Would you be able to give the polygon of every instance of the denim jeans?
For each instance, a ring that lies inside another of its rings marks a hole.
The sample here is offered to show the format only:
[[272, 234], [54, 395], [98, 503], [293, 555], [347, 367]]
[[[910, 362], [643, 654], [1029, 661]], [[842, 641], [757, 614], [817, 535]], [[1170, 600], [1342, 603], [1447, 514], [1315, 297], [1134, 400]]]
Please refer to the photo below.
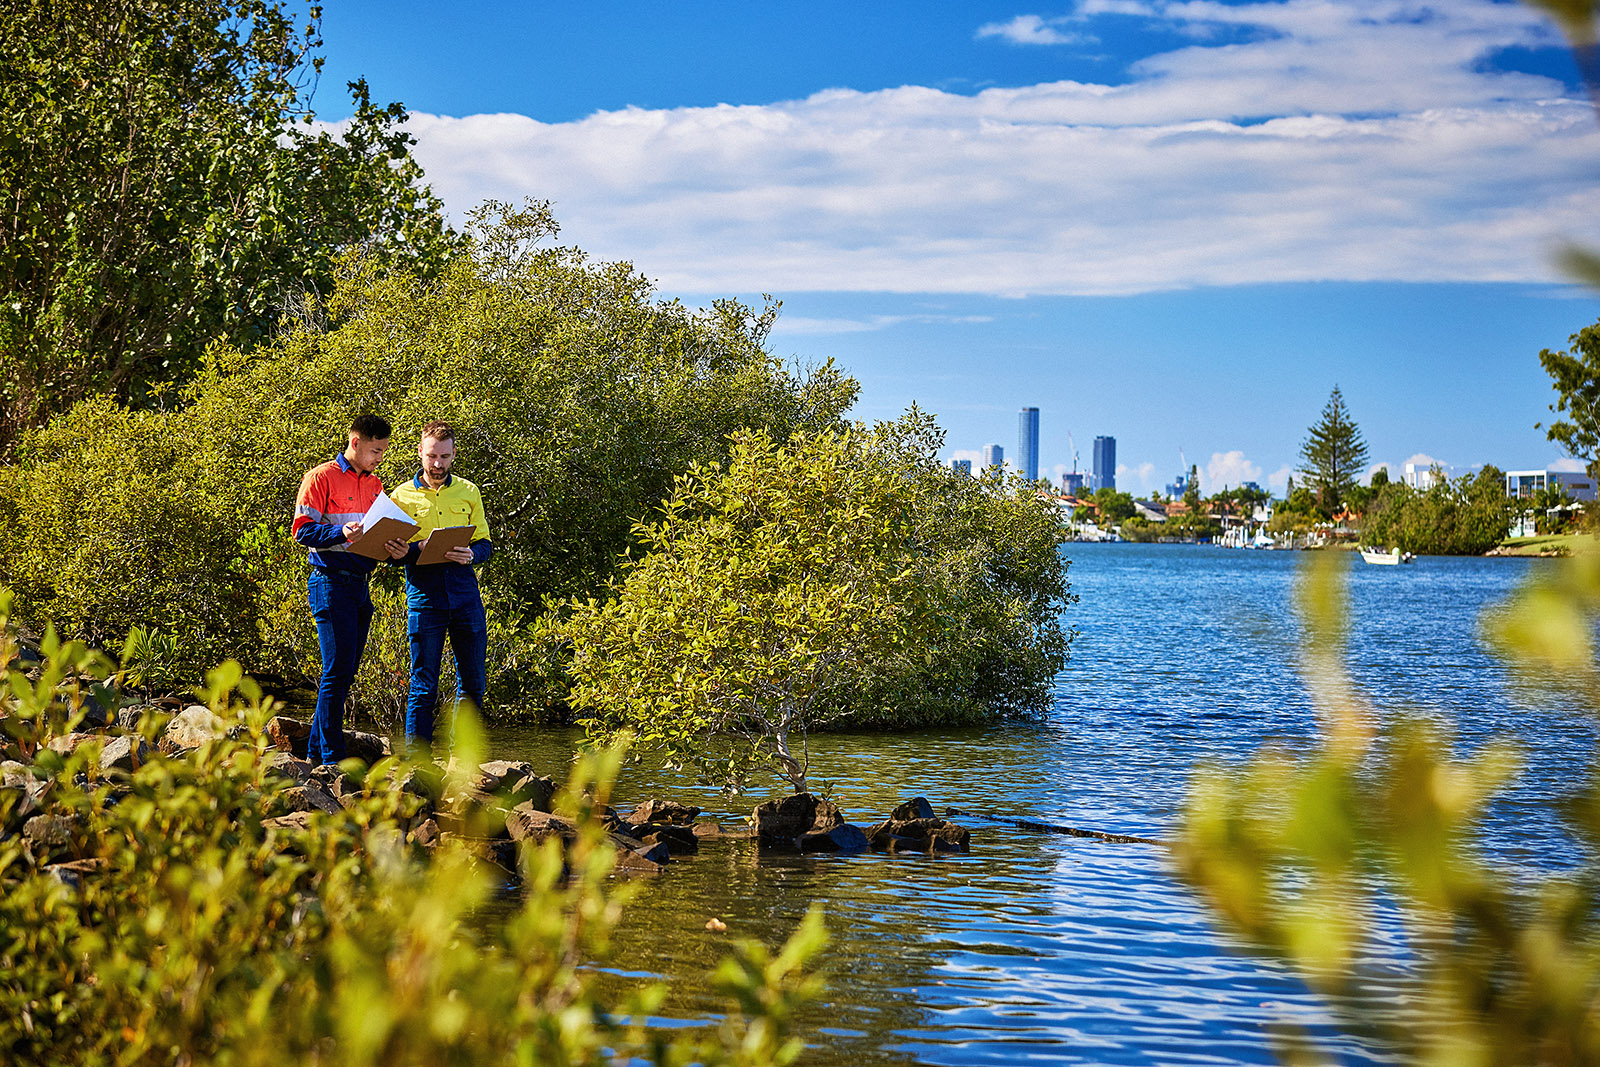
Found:
[[373, 613], [367, 574], [313, 567], [308, 578], [308, 602], [317, 627], [322, 669], [308, 747], [308, 759], [314, 764], [340, 762], [346, 754], [343, 720], [344, 707], [366, 643]]
[[487, 625], [483, 605], [477, 604], [448, 608], [412, 608], [408, 613], [408, 631], [410, 642], [412, 672], [406, 714], [406, 739], [409, 747], [418, 752], [430, 750], [434, 739], [435, 715], [439, 692], [439, 680], [444, 644], [447, 636], [454, 654], [458, 681], [456, 701], [469, 700], [477, 710], [483, 707], [486, 676]]

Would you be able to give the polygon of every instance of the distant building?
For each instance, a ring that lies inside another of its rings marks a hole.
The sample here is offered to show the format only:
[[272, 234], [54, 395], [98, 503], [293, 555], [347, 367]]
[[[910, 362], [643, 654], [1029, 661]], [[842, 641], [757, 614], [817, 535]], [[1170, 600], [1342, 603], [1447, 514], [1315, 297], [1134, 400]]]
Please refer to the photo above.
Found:
[[1262, 491], [1258, 483], [1251, 481], [1242, 482], [1239, 488], [1247, 490], [1254, 494], [1262, 493]]
[[1094, 439], [1092, 456], [1093, 488], [1097, 490], [1104, 488], [1115, 489], [1116, 455], [1116, 439], [1110, 436], [1099, 436]]
[[954, 459], [951, 463], [951, 467], [953, 471], [971, 476], [972, 470], [972, 463], [970, 459]]
[[1039, 409], [1035, 407], [1023, 407], [1019, 415], [1018, 446], [1017, 460], [1022, 476], [1031, 482], [1038, 479]]
[[1134, 502], [1136, 516], [1151, 522], [1160, 522], [1164, 523], [1167, 519], [1168, 510], [1164, 505], [1152, 500], [1136, 500]]
[[1422, 467], [1414, 463], [1406, 463], [1403, 478], [1406, 485], [1418, 491], [1425, 491], [1432, 488], [1447, 477], [1439, 466]]
[[1569, 497], [1576, 501], [1593, 501], [1597, 499], [1596, 481], [1585, 472], [1573, 472], [1542, 470], [1512, 471], [1506, 473], [1506, 492], [1509, 497], [1517, 499], [1527, 498], [1544, 489], [1558, 487]]
[[1001, 467], [1004, 461], [1003, 448], [997, 444], [985, 444], [982, 450], [982, 464], [983, 468]]
[[1061, 491], [1071, 497], [1079, 497], [1085, 487], [1087, 474], [1075, 471], [1061, 474]]
[[1180, 472], [1173, 483], [1169, 483], [1165, 488], [1165, 495], [1173, 499], [1181, 498], [1187, 490], [1188, 484], [1188, 472]]

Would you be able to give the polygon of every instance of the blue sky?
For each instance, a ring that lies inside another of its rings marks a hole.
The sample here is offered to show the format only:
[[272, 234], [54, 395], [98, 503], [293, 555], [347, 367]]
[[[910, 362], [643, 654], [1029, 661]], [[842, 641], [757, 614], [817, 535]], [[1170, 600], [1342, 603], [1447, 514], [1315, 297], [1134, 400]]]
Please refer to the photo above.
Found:
[[550, 198], [567, 241], [600, 258], [629, 260], [667, 295], [700, 305], [722, 296], [784, 300], [774, 351], [805, 363], [833, 357], [863, 383], [858, 418], [891, 418], [913, 402], [940, 416], [951, 455], [972, 454], [990, 441], [1015, 451], [1018, 408], [1041, 408], [1041, 473], [1087, 465], [1095, 435], [1116, 436], [1122, 489], [1156, 491], [1178, 472], [1180, 449], [1209, 490], [1250, 478], [1281, 489], [1308, 427], [1337, 383], [1378, 462], [1537, 467], [1561, 461], [1539, 429], [1553, 394], [1536, 356], [1600, 317], [1600, 298], [1567, 284], [1550, 263], [1563, 240], [1600, 245], [1600, 131], [1554, 28], [1521, 4], [1470, 0], [1432, 6], [1407, 0], [1079, 0], [1063, 3], [394, 3], [332, 1], [323, 9], [327, 65], [316, 101], [322, 120], [344, 118], [343, 81], [364, 75], [378, 100], [404, 102], [429, 180], [457, 218], [483, 199]]

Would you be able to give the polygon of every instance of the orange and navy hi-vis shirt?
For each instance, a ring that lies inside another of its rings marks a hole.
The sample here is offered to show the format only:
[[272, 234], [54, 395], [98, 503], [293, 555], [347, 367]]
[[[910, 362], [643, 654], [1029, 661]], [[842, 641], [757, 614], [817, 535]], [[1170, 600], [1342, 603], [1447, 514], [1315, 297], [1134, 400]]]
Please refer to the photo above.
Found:
[[296, 542], [310, 549], [310, 561], [313, 566], [370, 573], [376, 566], [376, 560], [348, 551], [342, 527], [347, 523], [361, 519], [382, 491], [381, 481], [376, 475], [358, 473], [341, 453], [332, 460], [319, 465], [306, 473], [299, 488], [291, 533]]

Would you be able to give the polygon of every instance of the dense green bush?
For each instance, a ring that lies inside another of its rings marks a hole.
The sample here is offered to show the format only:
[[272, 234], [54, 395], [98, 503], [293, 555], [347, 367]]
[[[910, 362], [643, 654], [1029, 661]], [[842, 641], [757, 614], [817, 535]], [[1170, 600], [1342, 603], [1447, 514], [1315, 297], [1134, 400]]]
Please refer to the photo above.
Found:
[[[11, 761], [0, 796], [0, 1061], [60, 1065], [173, 1063], [397, 1065], [600, 1064], [631, 1062], [761, 1065], [789, 1063], [802, 1046], [788, 1032], [794, 1007], [818, 989], [802, 969], [825, 940], [815, 912], [776, 958], [754, 944], [739, 944], [712, 979], [734, 1008], [720, 1027], [666, 1034], [643, 1027], [665, 991], [644, 983], [622, 1002], [601, 1003], [595, 989], [620, 909], [634, 889], [609, 879], [614, 853], [593, 813], [604, 803], [621, 754], [592, 755], [579, 765], [557, 805], [582, 825], [581, 835], [566, 851], [555, 839], [523, 854], [524, 897], [496, 901], [497, 884], [461, 843], [442, 842], [431, 855], [409, 842], [404, 831], [419, 799], [396, 784], [407, 768], [389, 759], [374, 765], [354, 805], [301, 827], [270, 822], [275, 799], [294, 783], [274, 770], [260, 727], [272, 708], [231, 663], [213, 674], [206, 695], [213, 712], [238, 726], [239, 739], [210, 741], [188, 757], [152, 758], [131, 772], [99, 769], [96, 742], [62, 756], [47, 746], [81, 721], [85, 681], [105, 676], [111, 665], [79, 644], [45, 643], [46, 662], [34, 680], [7, 668], [16, 647], [0, 618], [0, 755]], [[61, 818], [65, 835], [48, 851], [19, 833], [28, 819]], [[457, 730], [459, 766], [476, 768], [476, 732]], [[72, 874], [50, 866], [63, 852], [77, 858]], [[152, 716], [141, 727], [152, 740], [164, 723]]]
[[1035, 715], [1045, 708], [1068, 647], [1059, 614], [1070, 598], [1059, 548], [1065, 533], [1055, 502], [997, 474], [976, 480], [939, 465], [940, 435], [929, 418], [914, 411], [896, 424], [794, 437], [786, 447], [760, 432], [739, 434], [726, 465], [703, 465], [684, 475], [658, 517], [639, 527], [644, 552], [626, 565], [603, 601], [588, 600], [575, 610], [562, 631], [572, 644], [573, 702], [588, 713], [591, 736], [608, 738], [624, 731], [716, 784], [737, 790], [756, 767], [768, 766], [802, 792], [807, 784], [806, 732], [839, 724], [906, 726]]
[[1421, 554], [1454, 555], [1483, 554], [1506, 537], [1511, 519], [1511, 504], [1505, 494], [1505, 476], [1497, 467], [1486, 466], [1475, 475], [1467, 475], [1455, 480], [1442, 479], [1428, 490], [1418, 491], [1402, 482], [1389, 482], [1373, 490], [1362, 525], [1362, 538], [1369, 543]]
[[763, 349], [777, 308], [757, 312], [731, 301], [701, 312], [656, 299], [648, 283], [624, 264], [591, 264], [579, 251], [544, 246], [555, 229], [546, 211], [536, 206], [518, 213], [498, 208], [480, 215], [471, 249], [435, 278], [378, 269], [370, 260], [351, 260], [328, 302], [307, 304], [302, 328], [251, 354], [219, 347], [174, 412], [132, 413], [105, 399], [87, 400], [26, 439], [17, 464], [0, 469], [1, 577], [18, 591], [20, 617], [35, 627], [52, 618], [67, 633], [113, 649], [135, 625], [179, 639], [189, 674], [231, 655], [252, 671], [290, 675], [315, 664], [316, 644], [304, 606], [304, 553], [287, 540], [293, 500], [302, 472], [338, 452], [351, 416], [366, 409], [386, 415], [398, 430], [382, 475], [389, 486], [414, 474], [416, 433], [431, 418], [446, 418], [458, 426], [456, 470], [481, 486], [497, 551], [480, 573], [492, 616], [500, 619], [491, 691], [502, 701], [518, 696], [519, 671], [542, 677], [511, 621], [531, 618], [546, 598], [585, 595], [602, 589], [632, 537], [632, 524], [666, 496], [677, 473], [725, 455], [732, 430], [758, 426], [782, 441], [795, 431], [834, 427], [855, 396], [856, 385], [829, 366], [798, 374]]

